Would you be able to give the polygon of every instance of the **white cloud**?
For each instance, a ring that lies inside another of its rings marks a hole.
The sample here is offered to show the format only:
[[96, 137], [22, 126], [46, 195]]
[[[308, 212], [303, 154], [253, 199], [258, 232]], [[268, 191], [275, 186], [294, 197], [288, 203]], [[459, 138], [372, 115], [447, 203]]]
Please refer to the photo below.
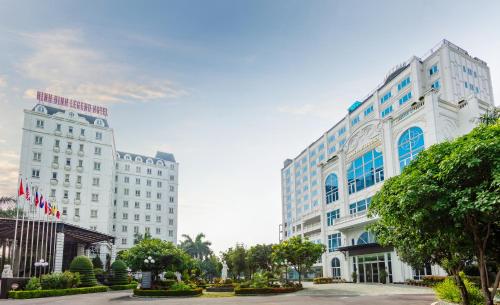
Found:
[[[154, 79], [144, 76], [143, 72], [129, 65], [115, 61], [104, 52], [92, 47], [87, 44], [82, 31], [67, 29], [31, 34], [24, 34], [25, 40], [34, 51], [32, 55], [21, 62], [21, 70], [27, 77], [39, 81], [46, 91], [56, 94], [78, 98], [90, 102], [96, 102], [106, 104], [136, 101], [134, 102], [164, 101], [187, 95], [187, 91], [166, 78]], [[28, 89], [25, 93], [25, 97], [33, 97], [36, 89]]]
[[0, 75], [0, 88], [6, 87], [7, 83], [6, 77], [2, 75]]
[[0, 196], [10, 196], [15, 194], [17, 181], [18, 180], [19, 155], [13, 151], [6, 151], [2, 149], [0, 151]]

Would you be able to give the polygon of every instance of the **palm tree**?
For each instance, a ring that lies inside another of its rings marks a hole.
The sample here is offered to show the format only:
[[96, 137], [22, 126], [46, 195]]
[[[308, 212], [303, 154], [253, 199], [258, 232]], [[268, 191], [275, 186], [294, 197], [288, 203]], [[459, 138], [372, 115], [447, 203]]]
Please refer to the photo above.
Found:
[[[0, 199], [0, 217], [9, 218], [15, 218], [17, 213], [17, 209], [15, 205], [16, 201], [14, 197], [6, 196], [1, 196]], [[20, 215], [22, 215], [22, 210], [19, 210]]]
[[183, 234], [182, 236], [184, 239], [179, 246], [191, 256], [198, 259], [202, 260], [212, 254], [212, 250], [210, 249], [211, 243], [210, 241], [204, 241], [205, 236], [202, 232], [196, 235], [194, 241], [188, 234]]

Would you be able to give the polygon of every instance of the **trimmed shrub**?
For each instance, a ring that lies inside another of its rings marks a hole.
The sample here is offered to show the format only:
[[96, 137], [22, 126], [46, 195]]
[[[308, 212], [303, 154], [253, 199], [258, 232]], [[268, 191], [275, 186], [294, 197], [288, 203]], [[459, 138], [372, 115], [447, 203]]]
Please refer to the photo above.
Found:
[[136, 289], [138, 285], [138, 283], [136, 282], [132, 282], [134, 283], [123, 285], [113, 285], [109, 286], [110, 290], [121, 290]]
[[177, 282], [170, 286], [169, 290], [173, 291], [186, 290], [190, 290], [194, 288], [195, 287], [190, 286], [190, 285], [183, 282]]
[[240, 289], [235, 289], [235, 295], [250, 295], [269, 294], [273, 294], [290, 293], [295, 292], [301, 289], [302, 288], [238, 288]]
[[[447, 278], [443, 281], [435, 285], [434, 289], [439, 299], [455, 303], [461, 303], [461, 297], [459, 288], [456, 285], [454, 279], [450, 278]], [[480, 290], [471, 282], [466, 278], [462, 277], [467, 290], [469, 293], [469, 297], [470, 305], [480, 305], [484, 304], [484, 298]]]
[[93, 287], [74, 288], [64, 289], [38, 290], [24, 291], [9, 291], [8, 297], [14, 299], [26, 299], [46, 297], [71, 295], [101, 292], [106, 292], [108, 287], [102, 286], [95, 286]]
[[30, 291], [35, 290], [40, 290], [42, 289], [40, 281], [40, 279], [36, 277], [32, 277], [28, 282], [25, 287], [24, 290]]
[[444, 281], [447, 277], [448, 276], [441, 276], [431, 275], [427, 275], [429, 276], [424, 276], [422, 279], [422, 283], [426, 286], [430, 287], [434, 287], [435, 285]]
[[93, 269], [92, 263], [88, 257], [84, 256], [76, 256], [72, 261], [70, 265], [70, 272], [79, 272], [81, 281], [80, 287], [86, 287], [97, 286], [97, 281]]
[[164, 297], [185, 296], [197, 296], [202, 294], [202, 289], [200, 288], [196, 288], [198, 289], [182, 290], [174, 290], [176, 291], [168, 290], [160, 290], [138, 289], [134, 289], [133, 294], [136, 296], [157, 297]]
[[46, 274], [41, 276], [41, 288], [45, 290], [56, 289], [64, 289], [76, 287], [80, 284], [80, 274], [66, 271], [64, 273], [56, 272], [50, 274]]
[[333, 278], [316, 278], [313, 280], [313, 284], [326, 284], [333, 283]]
[[166, 271], [164, 277], [166, 279], [177, 280], [176, 274], [172, 271]]
[[155, 289], [168, 289], [178, 281], [171, 279], [164, 279], [166, 280], [155, 281], [152, 288]]
[[94, 268], [104, 269], [102, 268], [104, 268], [103, 263], [100, 258], [99, 256], [95, 256], [92, 260], [92, 264]]
[[112, 275], [111, 282], [114, 285], [124, 285], [129, 284], [128, 277], [128, 273], [126, 264], [122, 261], [120, 260], [115, 260], [111, 266], [112, 271]]

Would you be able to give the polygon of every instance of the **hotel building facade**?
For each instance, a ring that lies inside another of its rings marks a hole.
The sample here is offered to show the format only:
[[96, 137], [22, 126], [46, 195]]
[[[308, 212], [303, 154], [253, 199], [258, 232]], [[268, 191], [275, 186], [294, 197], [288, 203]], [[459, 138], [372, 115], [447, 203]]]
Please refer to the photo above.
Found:
[[[33, 194], [36, 189], [56, 205], [62, 214], [62, 221], [82, 227], [115, 236], [114, 250], [127, 249], [134, 245], [136, 233], [141, 234], [149, 233], [153, 237], [177, 243], [178, 172], [179, 164], [171, 153], [159, 152], [153, 157], [117, 151], [115, 145], [114, 131], [108, 124], [107, 119], [80, 113], [74, 109], [44, 104], [36, 104], [33, 109], [24, 111], [24, 119], [20, 166], [20, 176], [30, 181]], [[109, 246], [105, 249], [101, 246], [97, 253], [104, 259], [106, 253], [112, 252]]]
[[365, 227], [376, 219], [367, 217], [366, 212], [372, 197], [381, 187], [384, 180], [396, 175], [422, 150], [434, 144], [463, 135], [473, 129], [479, 116], [494, 105], [490, 72], [486, 63], [450, 42], [444, 40], [421, 58], [414, 56], [391, 71], [382, 83], [365, 98], [349, 107], [347, 115], [294, 158], [285, 160], [281, 173], [282, 195], [282, 223], [280, 227], [280, 237], [286, 239], [298, 235], [327, 246], [327, 251], [315, 268], [315, 276], [336, 277], [351, 281], [354, 271], [358, 282], [382, 282], [380, 275], [382, 268], [388, 272], [387, 282], [403, 282], [408, 279], [418, 279], [425, 275], [445, 273], [439, 266], [427, 266], [417, 271], [401, 261], [392, 247], [383, 247], [376, 243], [376, 239]]

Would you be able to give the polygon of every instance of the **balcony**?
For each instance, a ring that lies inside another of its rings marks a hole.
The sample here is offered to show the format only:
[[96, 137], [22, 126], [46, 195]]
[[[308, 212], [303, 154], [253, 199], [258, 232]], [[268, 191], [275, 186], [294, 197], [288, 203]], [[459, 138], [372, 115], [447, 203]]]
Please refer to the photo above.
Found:
[[377, 219], [375, 218], [368, 218], [367, 215], [367, 210], [352, 214], [351, 214], [347, 216], [336, 219], [333, 225], [333, 228], [340, 231], [345, 230], [351, 229], [357, 227], [364, 226], [375, 221]]
[[50, 184], [54, 186], [58, 184], [58, 180], [56, 179], [51, 179], [50, 182]]
[[68, 204], [69, 203], [69, 199], [67, 198], [63, 198], [62, 201], [63, 204]]
[[75, 186], [76, 188], [81, 189], [82, 188], [82, 184], [80, 183], [76, 183]]
[[67, 155], [71, 155], [72, 153], [72, 149], [68, 148], [68, 150], [67, 148], [65, 152]]
[[83, 157], [84, 156], [84, 152], [81, 150], [78, 151], [78, 156]]
[[413, 102], [410, 107], [403, 108], [402, 111], [398, 112], [395, 116], [394, 120], [392, 122], [397, 123], [405, 119], [413, 114], [423, 108], [425, 102], [422, 100], [423, 101]]
[[59, 153], [60, 152], [60, 148], [56, 146], [55, 147], [54, 145], [53, 150], [55, 153]]
[[64, 168], [66, 171], [70, 171], [71, 170], [71, 166], [69, 165], [65, 165]]
[[79, 199], [75, 199], [74, 202], [75, 205], [80, 205], [81, 204], [81, 200]]
[[81, 133], [79, 136], [79, 140], [86, 140], [85, 135], [81, 135]]
[[68, 132], [66, 136], [69, 138], [74, 138], [74, 134], [69, 132]]
[[61, 136], [62, 134], [61, 130], [55, 130], [54, 133], [56, 136]]
[[76, 216], [76, 214], [73, 218], [73, 219], [75, 222], [79, 222], [80, 220], [80, 216]]
[[58, 169], [59, 168], [59, 164], [55, 162], [52, 163], [52, 168], [54, 169]]
[[70, 182], [68, 181], [64, 181], [63, 186], [65, 187], [69, 187], [70, 186]]
[[83, 171], [83, 167], [79, 166], [76, 167], [77, 172], [82, 173]]

